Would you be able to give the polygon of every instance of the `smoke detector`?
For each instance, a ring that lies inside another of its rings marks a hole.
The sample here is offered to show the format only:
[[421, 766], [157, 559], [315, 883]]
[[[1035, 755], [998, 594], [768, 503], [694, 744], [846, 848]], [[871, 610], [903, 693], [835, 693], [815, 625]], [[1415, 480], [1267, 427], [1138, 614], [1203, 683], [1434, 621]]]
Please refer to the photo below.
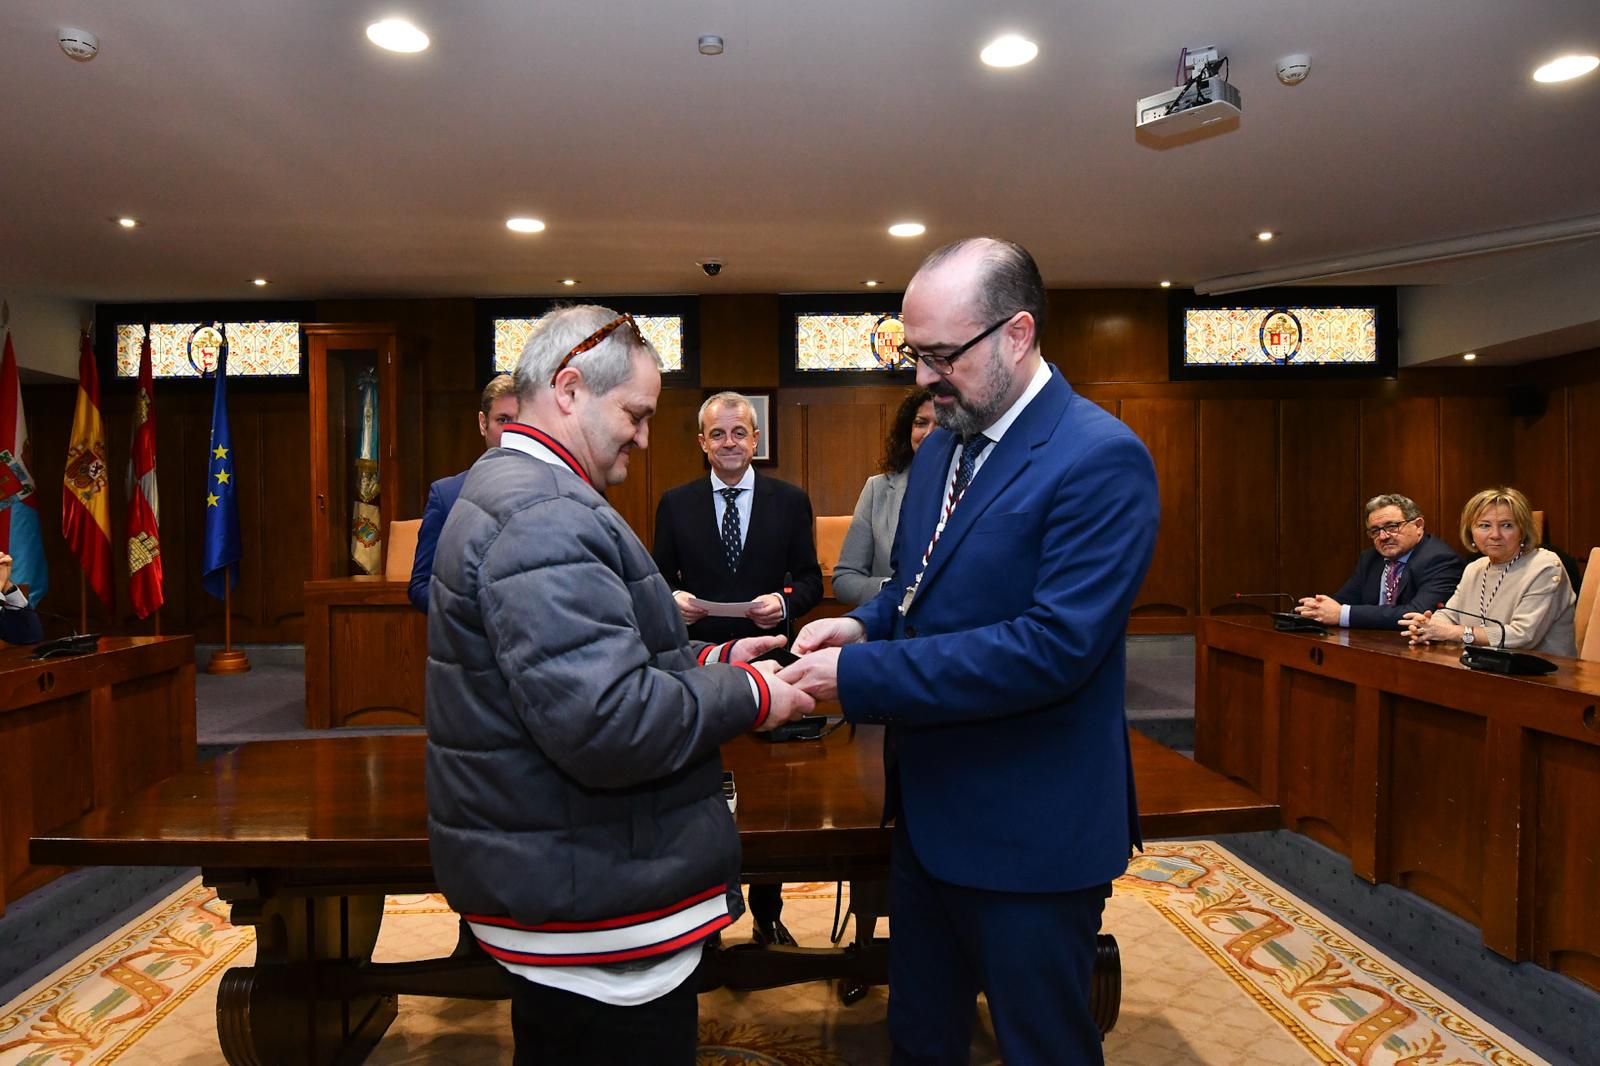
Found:
[[73, 60], [80, 62], [88, 62], [97, 56], [99, 49], [99, 42], [96, 35], [83, 29], [64, 27], [58, 30], [58, 43], [62, 51]]
[[1311, 62], [1309, 55], [1303, 54], [1291, 54], [1280, 59], [1277, 64], [1276, 73], [1279, 80], [1286, 85], [1293, 85], [1302, 82], [1308, 75]]

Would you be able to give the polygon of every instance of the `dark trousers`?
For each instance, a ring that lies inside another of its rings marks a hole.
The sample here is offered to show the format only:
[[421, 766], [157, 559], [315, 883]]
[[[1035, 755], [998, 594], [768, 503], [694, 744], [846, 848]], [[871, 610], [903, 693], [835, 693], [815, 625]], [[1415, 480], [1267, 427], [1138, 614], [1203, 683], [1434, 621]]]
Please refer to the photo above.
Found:
[[1009, 1066], [1036, 1064], [1102, 1064], [1101, 1036], [1088, 1005], [1096, 939], [1109, 884], [1065, 893], [1011, 893], [961, 887], [937, 880], [924, 869], [912, 850], [905, 828], [897, 827], [893, 836], [890, 895], [891, 927], [889, 1025], [895, 1066], [939, 1066], [969, 1063], [976, 995], [980, 990], [986, 994], [1002, 1060]]
[[515, 1047], [514, 1066], [592, 1066], [597, 1063], [637, 1066], [694, 1066], [697, 1054], [698, 991], [700, 978], [698, 970], [675, 989], [648, 1003], [630, 1007], [606, 1004], [575, 993], [543, 986], [519, 977], [512, 976], [512, 1022]]
[[779, 919], [782, 911], [782, 884], [749, 884], [747, 891], [748, 906], [753, 919], [757, 924], [767, 925]]

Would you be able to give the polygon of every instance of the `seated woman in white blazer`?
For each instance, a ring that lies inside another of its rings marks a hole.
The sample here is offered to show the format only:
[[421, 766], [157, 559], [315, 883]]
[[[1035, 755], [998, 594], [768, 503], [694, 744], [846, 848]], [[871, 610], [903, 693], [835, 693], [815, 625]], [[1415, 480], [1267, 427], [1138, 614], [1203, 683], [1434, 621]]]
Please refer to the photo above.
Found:
[[886, 452], [881, 473], [868, 478], [857, 503], [832, 576], [833, 597], [844, 603], [861, 604], [871, 599], [891, 575], [889, 562], [907, 474], [915, 452], [935, 423], [931, 396], [926, 389], [915, 389], [899, 404], [886, 441]]
[[[1527, 650], [1571, 657], [1576, 655], [1574, 624], [1576, 596], [1560, 557], [1539, 545], [1529, 502], [1521, 492], [1509, 486], [1482, 490], [1468, 501], [1461, 518], [1461, 538], [1468, 551], [1483, 556], [1467, 565], [1455, 593], [1441, 610], [1406, 615], [1399, 624], [1414, 644], [1457, 642]], [[1490, 623], [1455, 611], [1469, 611], [1496, 620]]]

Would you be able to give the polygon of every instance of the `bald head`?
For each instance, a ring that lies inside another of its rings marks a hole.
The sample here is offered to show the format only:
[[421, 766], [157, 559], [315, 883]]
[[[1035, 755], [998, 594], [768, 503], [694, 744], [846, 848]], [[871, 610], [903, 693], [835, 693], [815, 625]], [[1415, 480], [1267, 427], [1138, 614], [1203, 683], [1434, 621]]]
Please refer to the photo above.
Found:
[[1044, 284], [1035, 260], [1027, 250], [1015, 242], [996, 237], [969, 237], [949, 243], [929, 254], [919, 267], [907, 289], [908, 295], [913, 286], [938, 284], [946, 296], [958, 301], [971, 319], [986, 325], [1023, 310], [1033, 318], [1035, 344], [1043, 329], [1047, 310]]

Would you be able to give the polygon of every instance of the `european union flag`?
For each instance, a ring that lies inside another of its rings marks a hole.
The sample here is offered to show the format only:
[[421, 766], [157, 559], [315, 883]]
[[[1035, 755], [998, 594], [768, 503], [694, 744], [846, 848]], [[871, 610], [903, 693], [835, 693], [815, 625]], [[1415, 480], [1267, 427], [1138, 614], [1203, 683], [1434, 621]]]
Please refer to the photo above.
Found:
[[202, 574], [202, 585], [209, 594], [219, 599], [224, 598], [226, 589], [237, 585], [241, 548], [234, 471], [234, 457], [227, 413], [225, 392], [227, 348], [225, 343], [220, 349], [215, 376], [214, 402], [209, 451]]

